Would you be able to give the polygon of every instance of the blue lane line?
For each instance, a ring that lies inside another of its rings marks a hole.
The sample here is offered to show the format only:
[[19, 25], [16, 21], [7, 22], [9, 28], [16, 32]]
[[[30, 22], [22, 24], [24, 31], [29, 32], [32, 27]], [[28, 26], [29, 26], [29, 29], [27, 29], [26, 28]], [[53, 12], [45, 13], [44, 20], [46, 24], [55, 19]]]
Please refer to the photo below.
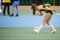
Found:
[[[6, 16], [1, 16], [0, 14], [0, 27], [29, 27], [40, 26], [41, 23], [44, 17], [45, 16], [38, 16], [26, 15], [22, 15], [18, 17], [14, 17]], [[52, 16], [51, 21], [52, 24], [57, 27], [60, 27], [60, 16]], [[46, 24], [46, 26], [47, 26], [47, 25]]]

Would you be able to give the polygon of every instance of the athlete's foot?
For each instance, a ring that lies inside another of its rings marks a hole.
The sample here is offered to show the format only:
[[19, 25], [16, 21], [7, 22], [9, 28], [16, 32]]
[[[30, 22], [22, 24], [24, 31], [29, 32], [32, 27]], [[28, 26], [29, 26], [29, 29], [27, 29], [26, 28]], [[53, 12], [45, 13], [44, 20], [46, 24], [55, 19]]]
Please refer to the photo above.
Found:
[[56, 31], [56, 29], [55, 29], [51, 31], [51, 33], [55, 33]]
[[37, 33], [39, 33], [39, 30], [37, 29], [32, 30]]

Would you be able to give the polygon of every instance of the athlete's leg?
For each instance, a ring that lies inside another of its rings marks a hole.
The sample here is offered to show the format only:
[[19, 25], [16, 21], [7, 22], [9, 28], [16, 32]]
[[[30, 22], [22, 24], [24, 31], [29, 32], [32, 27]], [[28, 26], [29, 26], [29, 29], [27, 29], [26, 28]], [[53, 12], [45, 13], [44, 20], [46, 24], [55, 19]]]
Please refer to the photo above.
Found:
[[56, 30], [53, 25], [54, 24], [51, 24], [48, 20], [47, 24], [50, 25], [48, 26], [52, 28], [51, 34], [52, 33], [56, 32]]
[[49, 18], [48, 17], [47, 19], [48, 15], [47, 13], [43, 20], [39, 28], [38, 26], [38, 29], [34, 29], [35, 32], [39, 33], [40, 30], [41, 32], [41, 30], [44, 26], [46, 22]]
[[53, 29], [51, 30], [55, 30], [56, 32], [56, 30], [52, 24], [51, 25], [50, 20], [52, 16], [52, 11], [51, 11], [46, 12], [51, 14], [48, 15], [49, 18], [46, 23]]
[[[39, 33], [39, 32], [44, 26], [47, 21], [49, 21], [52, 15], [50, 14], [50, 10], [48, 10], [45, 17], [44, 18], [44, 19], [41, 24], [39, 28], [37, 30], [33, 30], [38, 33]], [[52, 13], [52, 12], [51, 11], [51, 13]]]
[[45, 22], [52, 28], [52, 32], [56, 32], [56, 30], [52, 24], [51, 25], [50, 20], [52, 16], [52, 11], [50, 10], [46, 12], [49, 13], [47, 18], [49, 19]]
[[45, 17], [44, 18], [44, 19], [41, 24], [39, 29], [37, 30], [41, 30], [45, 24], [50, 18], [49, 16], [48, 18], [49, 14], [48, 12]]

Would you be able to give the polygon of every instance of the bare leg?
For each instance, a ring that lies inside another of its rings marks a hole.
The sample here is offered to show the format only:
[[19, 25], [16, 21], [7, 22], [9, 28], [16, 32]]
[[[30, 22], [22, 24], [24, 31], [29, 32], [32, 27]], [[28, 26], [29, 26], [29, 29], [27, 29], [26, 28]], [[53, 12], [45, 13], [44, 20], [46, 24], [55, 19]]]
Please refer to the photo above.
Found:
[[44, 26], [47, 21], [50, 20], [51, 16], [48, 12], [45, 17], [44, 18], [44, 19], [41, 24], [38, 30], [40, 31]]
[[52, 15], [50, 13], [52, 12], [48, 11], [45, 17], [44, 18], [44, 19], [41, 24], [39, 28], [36, 30], [34, 29], [35, 32], [39, 33], [40, 30], [44, 27], [45, 23], [49, 21], [50, 20]]
[[47, 19], [48, 15], [47, 13], [45, 17], [44, 18], [44, 19], [41, 24], [39, 28], [38, 29], [34, 29], [35, 32], [38, 33], [40, 33], [38, 32], [42, 30], [40, 29], [42, 29], [49, 18], [48, 17]]

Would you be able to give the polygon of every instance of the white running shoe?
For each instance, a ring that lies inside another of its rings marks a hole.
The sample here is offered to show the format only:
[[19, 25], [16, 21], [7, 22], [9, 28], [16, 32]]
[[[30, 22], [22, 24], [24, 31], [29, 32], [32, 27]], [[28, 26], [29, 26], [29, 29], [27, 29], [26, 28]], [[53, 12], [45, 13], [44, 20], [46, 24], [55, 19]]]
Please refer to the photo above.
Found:
[[52, 30], [51, 33], [55, 33], [56, 32], [56, 28], [55, 30]]
[[39, 33], [39, 30], [37, 29], [32, 30], [37, 33]]

